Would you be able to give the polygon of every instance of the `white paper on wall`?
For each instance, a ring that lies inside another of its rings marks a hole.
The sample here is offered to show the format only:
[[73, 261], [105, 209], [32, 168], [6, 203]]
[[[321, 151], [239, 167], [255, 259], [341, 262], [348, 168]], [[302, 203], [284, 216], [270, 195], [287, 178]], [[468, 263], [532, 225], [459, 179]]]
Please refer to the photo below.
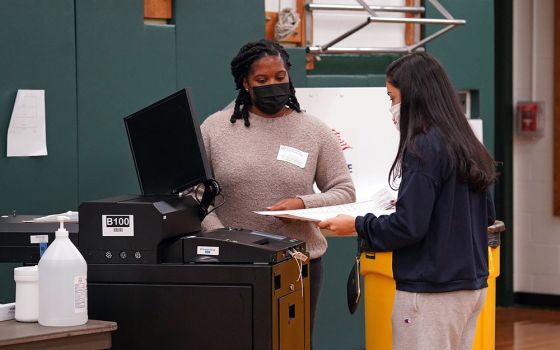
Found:
[[9, 125], [7, 137], [7, 157], [30, 156], [43, 156], [47, 155], [46, 139], [45, 112], [45, 90], [24, 90], [20, 89], [17, 93]]
[[399, 134], [394, 125], [389, 110], [391, 103], [385, 87], [363, 88], [299, 88], [295, 90], [301, 107], [308, 113], [324, 121], [335, 133], [339, 140], [355, 185], [357, 194], [357, 201], [364, 201], [372, 199], [374, 195], [380, 188], [388, 187], [388, 174], [398, 148]]
[[[357, 201], [366, 201], [372, 199], [376, 192], [382, 187], [389, 188], [388, 175], [396, 154], [400, 135], [393, 123], [389, 109], [391, 103], [385, 87], [371, 87], [367, 88], [296, 88], [296, 94], [301, 107], [307, 112], [325, 122], [338, 137], [356, 188]], [[482, 142], [483, 131], [481, 119], [468, 119], [469, 123], [478, 139]], [[397, 192], [392, 191], [395, 197]]]

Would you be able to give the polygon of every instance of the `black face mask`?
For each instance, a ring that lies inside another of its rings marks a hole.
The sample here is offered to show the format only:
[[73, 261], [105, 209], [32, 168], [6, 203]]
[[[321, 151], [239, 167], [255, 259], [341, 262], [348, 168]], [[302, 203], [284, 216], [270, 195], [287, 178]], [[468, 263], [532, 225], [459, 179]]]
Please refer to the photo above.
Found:
[[283, 83], [279, 84], [273, 84], [255, 87], [253, 88], [254, 98], [253, 104], [264, 113], [272, 115], [277, 113], [285, 106], [289, 99], [290, 95], [290, 90], [289, 83]]

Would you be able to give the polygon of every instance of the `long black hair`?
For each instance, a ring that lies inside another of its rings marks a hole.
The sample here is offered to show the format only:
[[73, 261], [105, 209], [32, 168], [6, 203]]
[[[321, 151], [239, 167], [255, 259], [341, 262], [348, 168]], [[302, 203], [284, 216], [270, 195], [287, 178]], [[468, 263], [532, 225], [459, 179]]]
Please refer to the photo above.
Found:
[[467, 183], [474, 191], [485, 191], [497, 178], [495, 163], [485, 147], [478, 141], [467, 120], [462, 109], [457, 95], [442, 65], [432, 56], [423, 52], [416, 52], [404, 56], [391, 63], [386, 70], [387, 82], [391, 84], [400, 90], [401, 103], [400, 108], [400, 139], [397, 153], [389, 174], [389, 182], [393, 189], [396, 179], [402, 175], [402, 163], [405, 152], [410, 152], [421, 159], [415, 148], [415, 137], [432, 127], [436, 127], [446, 145], [451, 161], [451, 165], [456, 168], [458, 178]]
[[[230, 119], [231, 123], [235, 123], [237, 119], [243, 119], [246, 127], [250, 126], [249, 117], [249, 109], [252, 104], [250, 93], [244, 89], [244, 82], [250, 71], [253, 62], [265, 56], [280, 56], [284, 64], [285, 69], [289, 72], [291, 65], [288, 53], [280, 44], [269, 40], [261, 39], [261, 40], [245, 44], [239, 51], [237, 55], [231, 62], [231, 70], [238, 92], [235, 102], [234, 111]], [[300, 106], [295, 95], [295, 90], [291, 80], [289, 80], [290, 94], [287, 104], [288, 107], [298, 112], [301, 112]]]

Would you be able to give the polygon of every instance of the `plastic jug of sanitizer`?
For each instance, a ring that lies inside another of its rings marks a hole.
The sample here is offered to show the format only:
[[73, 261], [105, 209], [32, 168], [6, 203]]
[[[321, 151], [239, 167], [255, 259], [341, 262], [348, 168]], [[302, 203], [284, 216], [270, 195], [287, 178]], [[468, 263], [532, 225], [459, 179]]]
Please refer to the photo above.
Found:
[[64, 227], [64, 222], [69, 218], [59, 215], [60, 228], [55, 233], [55, 239], [50, 245], [42, 256], [38, 264], [39, 274], [39, 308], [38, 323], [44, 326], [75, 326], [84, 324], [88, 321], [87, 302], [87, 266], [86, 261], [68, 237], [68, 232]]

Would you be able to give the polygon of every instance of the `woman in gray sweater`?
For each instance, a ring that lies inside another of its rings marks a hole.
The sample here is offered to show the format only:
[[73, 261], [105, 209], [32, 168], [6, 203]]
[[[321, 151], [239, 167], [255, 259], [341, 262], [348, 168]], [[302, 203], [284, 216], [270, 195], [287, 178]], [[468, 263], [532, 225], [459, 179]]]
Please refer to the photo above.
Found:
[[[220, 183], [225, 202], [203, 220], [203, 229], [207, 230], [221, 227], [237, 227], [282, 234], [305, 241], [311, 258], [310, 269], [311, 329], [312, 333], [317, 300], [322, 282], [322, 270], [321, 257], [327, 249], [327, 242], [316, 225], [307, 221], [293, 221], [255, 214], [254, 211], [300, 209], [342, 204], [355, 201], [355, 190], [339, 143], [331, 129], [321, 121], [301, 111], [289, 73], [290, 65], [289, 56], [281, 45], [265, 40], [245, 44], [231, 63], [231, 69], [238, 92], [234, 108], [217, 112], [206, 119], [201, 128], [207, 154], [216, 180]], [[322, 193], [314, 193], [313, 186], [314, 182]]]

